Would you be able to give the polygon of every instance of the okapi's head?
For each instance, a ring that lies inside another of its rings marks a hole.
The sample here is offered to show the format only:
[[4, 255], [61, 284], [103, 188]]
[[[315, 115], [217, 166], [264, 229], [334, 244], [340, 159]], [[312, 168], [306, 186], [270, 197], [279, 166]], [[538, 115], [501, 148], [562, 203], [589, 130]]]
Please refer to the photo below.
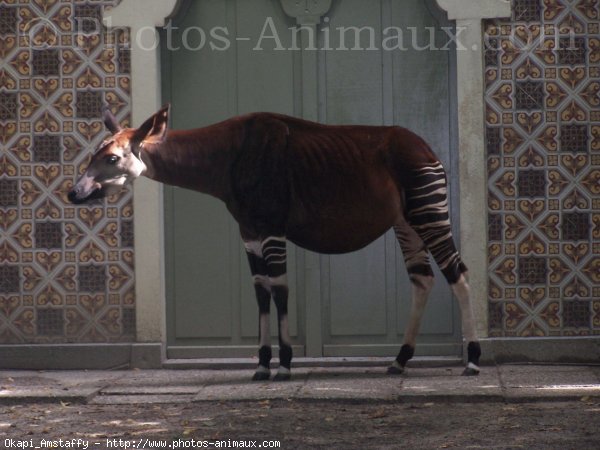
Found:
[[167, 105], [145, 121], [138, 129], [122, 128], [115, 117], [107, 107], [104, 111], [104, 124], [113, 135], [101, 143], [93, 155], [87, 169], [79, 178], [67, 196], [72, 203], [79, 204], [95, 199], [99, 199], [118, 192], [125, 186], [144, 173], [147, 168], [142, 159], [141, 150], [145, 145], [160, 144], [165, 138], [168, 125], [169, 105]]

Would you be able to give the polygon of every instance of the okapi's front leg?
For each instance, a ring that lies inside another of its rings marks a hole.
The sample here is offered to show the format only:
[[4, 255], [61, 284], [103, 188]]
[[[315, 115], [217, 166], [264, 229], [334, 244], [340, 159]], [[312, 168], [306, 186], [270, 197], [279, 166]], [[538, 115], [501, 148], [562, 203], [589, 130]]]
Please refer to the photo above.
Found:
[[286, 239], [283, 237], [269, 237], [262, 242], [262, 253], [266, 266], [272, 296], [277, 309], [278, 318], [279, 356], [280, 365], [274, 381], [285, 381], [290, 379], [291, 375], [291, 367], [292, 353], [291, 340], [289, 335], [288, 312], [288, 291], [286, 261]]
[[252, 380], [257, 381], [268, 380], [270, 377], [270, 361], [272, 356], [270, 326], [270, 312], [271, 290], [265, 262], [262, 256], [260, 242], [254, 241], [245, 241], [244, 244], [247, 254], [254, 285], [259, 311], [259, 364]]

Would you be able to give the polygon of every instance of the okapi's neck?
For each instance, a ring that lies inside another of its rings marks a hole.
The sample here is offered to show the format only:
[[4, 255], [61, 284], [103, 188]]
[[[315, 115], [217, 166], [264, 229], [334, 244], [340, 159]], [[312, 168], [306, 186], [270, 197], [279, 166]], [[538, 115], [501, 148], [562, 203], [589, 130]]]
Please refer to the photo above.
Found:
[[170, 130], [167, 134], [166, 138], [161, 144], [151, 145], [143, 148], [141, 156], [147, 167], [144, 175], [156, 181], [193, 190], [212, 195], [224, 201], [230, 196], [230, 166], [236, 152], [240, 148], [243, 136], [243, 128], [225, 121], [224, 123], [204, 128], [191, 130]]

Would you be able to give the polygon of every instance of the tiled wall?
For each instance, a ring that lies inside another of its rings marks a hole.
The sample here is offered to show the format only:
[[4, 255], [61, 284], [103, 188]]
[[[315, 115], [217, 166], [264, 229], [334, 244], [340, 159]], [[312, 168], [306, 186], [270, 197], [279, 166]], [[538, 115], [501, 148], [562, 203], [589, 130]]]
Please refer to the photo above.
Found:
[[486, 108], [489, 204], [489, 323], [491, 336], [555, 336], [600, 334], [600, 9], [598, 0], [513, 0], [513, 19], [489, 22], [485, 28], [489, 44], [485, 56]]
[[101, 108], [106, 103], [124, 123], [128, 121], [130, 93], [129, 56], [126, 32], [106, 32], [100, 25], [102, 8], [116, 5], [119, 0], [0, 0], [0, 343], [112, 342], [133, 340], [135, 332], [135, 307], [133, 267], [132, 193], [85, 207], [75, 207], [67, 202], [66, 192], [96, 146], [106, 135], [101, 119]]
[[[132, 212], [131, 193], [87, 207], [74, 207], [66, 201], [65, 193], [93, 150], [105, 135], [100, 117], [102, 105], [107, 103], [124, 124], [129, 118], [130, 87], [128, 37], [125, 32], [107, 32], [99, 26], [102, 8], [115, 5], [120, 0], [0, 0], [0, 343], [109, 342], [134, 340], [135, 331]], [[489, 204], [489, 302], [490, 336], [552, 336], [600, 334], [600, 0], [513, 0], [513, 18], [487, 22], [485, 29], [488, 45], [485, 55], [486, 109]]]

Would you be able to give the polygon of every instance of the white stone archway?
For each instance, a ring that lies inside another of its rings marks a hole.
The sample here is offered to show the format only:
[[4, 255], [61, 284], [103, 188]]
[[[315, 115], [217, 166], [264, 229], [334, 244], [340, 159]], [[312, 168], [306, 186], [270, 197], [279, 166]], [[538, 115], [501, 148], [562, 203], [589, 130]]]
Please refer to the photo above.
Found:
[[[487, 197], [484, 133], [483, 73], [483, 45], [482, 20], [487, 18], [506, 17], [510, 15], [510, 0], [437, 0], [438, 5], [447, 12], [450, 20], [456, 20], [457, 29], [461, 30], [460, 39], [462, 50], [457, 50], [458, 135], [459, 140], [461, 247], [464, 258], [469, 264], [472, 289], [480, 335], [487, 336], [487, 225], [486, 217]], [[162, 185], [143, 179], [136, 181], [134, 192], [134, 212], [137, 342], [141, 353], [135, 360], [145, 360], [148, 366], [158, 366], [163, 355], [166, 338], [163, 209]], [[135, 127], [161, 106], [159, 49], [152, 44], [157, 37], [155, 28], [164, 26], [166, 19], [174, 14], [183, 0], [123, 0], [117, 7], [105, 12], [104, 23], [110, 27], [131, 27], [132, 122]]]
[[[139, 345], [132, 347], [138, 354], [131, 357], [138, 366], [160, 367], [164, 358], [164, 345], [166, 338], [165, 299], [163, 190], [161, 185], [141, 177], [135, 182], [134, 195], [135, 284], [136, 288], [136, 339]], [[157, 28], [165, 25], [166, 19], [175, 13], [181, 0], [124, 0], [116, 7], [105, 12], [104, 23], [107, 27], [130, 27], [131, 45], [131, 105], [133, 126], [138, 126], [149, 116], [159, 109], [161, 105], [160, 72], [160, 59]]]

